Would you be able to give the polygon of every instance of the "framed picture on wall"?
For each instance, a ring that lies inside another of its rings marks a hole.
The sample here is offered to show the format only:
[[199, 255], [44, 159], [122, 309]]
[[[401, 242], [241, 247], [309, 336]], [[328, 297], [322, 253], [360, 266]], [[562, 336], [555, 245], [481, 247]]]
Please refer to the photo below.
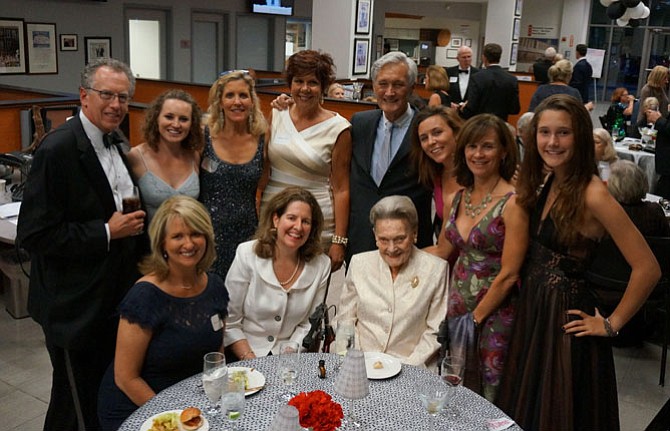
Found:
[[460, 38], [452, 38], [451, 41], [451, 46], [454, 47], [460, 47], [462, 44], [462, 39]]
[[60, 34], [60, 51], [78, 51], [78, 38], [76, 34]]
[[384, 43], [383, 39], [383, 35], [377, 35], [376, 38], [376, 58], [380, 58], [383, 54], [383, 47]]
[[518, 51], [518, 43], [512, 43], [510, 53], [510, 59], [509, 64], [512, 65], [516, 65], [517, 61]]
[[367, 73], [368, 66], [368, 62], [369, 40], [365, 39], [354, 39], [354, 59], [352, 75], [363, 75]]
[[110, 57], [112, 56], [111, 47], [111, 37], [85, 37], [85, 60], [86, 64], [90, 63], [90, 62], [99, 58]]
[[58, 72], [57, 63], [57, 50], [56, 25], [52, 23], [26, 23], [27, 44], [28, 70], [29, 74], [53, 74]]
[[513, 31], [512, 39], [513, 41], [517, 41], [519, 40], [520, 32], [520, 18], [514, 18]]
[[370, 30], [370, 18], [371, 0], [357, 0], [356, 15], [355, 34], [369, 34]]
[[472, 39], [465, 39], [464, 41], [464, 45], [467, 47], [471, 47], [472, 45]]
[[0, 66], [0, 74], [21, 74], [26, 73], [26, 67], [24, 23], [22, 19], [4, 18], [0, 18], [0, 56], [3, 60]]
[[458, 54], [458, 50], [456, 49], [449, 49], [449, 47], [446, 51], [446, 58], [450, 59], [454, 59], [457, 58]]
[[523, 6], [523, 0], [516, 0], [515, 7], [515, 16], [521, 16], [521, 14]]

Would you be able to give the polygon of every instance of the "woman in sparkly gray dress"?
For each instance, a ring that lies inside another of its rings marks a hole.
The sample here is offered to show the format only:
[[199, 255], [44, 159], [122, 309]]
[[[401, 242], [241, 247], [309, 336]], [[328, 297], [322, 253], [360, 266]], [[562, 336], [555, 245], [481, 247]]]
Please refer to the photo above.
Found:
[[239, 244], [250, 239], [255, 232], [258, 222], [256, 198], [266, 164], [264, 136], [267, 127], [254, 86], [253, 78], [245, 71], [232, 71], [222, 74], [210, 89], [209, 98], [208, 118], [205, 129], [205, 143], [200, 172], [201, 191], [200, 199], [210, 212], [215, 232], [217, 258], [211, 269], [224, 279], [235, 256], [236, 249]]

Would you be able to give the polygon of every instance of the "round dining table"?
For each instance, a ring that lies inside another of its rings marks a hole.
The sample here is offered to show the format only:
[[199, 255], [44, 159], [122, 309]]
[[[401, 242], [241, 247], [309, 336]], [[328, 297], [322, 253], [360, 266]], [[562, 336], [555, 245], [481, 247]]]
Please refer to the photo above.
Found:
[[[420, 367], [402, 364], [400, 372], [396, 375], [385, 379], [369, 380], [369, 395], [362, 399], [353, 401], [355, 414], [362, 424], [358, 430], [479, 430], [502, 429], [500, 422], [512, 423], [508, 430], [521, 430], [519, 426], [511, 421], [500, 409], [479, 395], [462, 386], [451, 388], [445, 410], [436, 416], [430, 416], [423, 407], [416, 392], [417, 385], [432, 379], [441, 379], [438, 375]], [[283, 385], [277, 370], [279, 356], [270, 356], [232, 363], [228, 366], [241, 366], [253, 368], [265, 376], [266, 382], [262, 390], [247, 397], [243, 413], [237, 422], [238, 430], [267, 430], [278, 410], [287, 401], [280, 401], [282, 394], [289, 390], [294, 393], [322, 390], [331, 395], [333, 400], [341, 404], [346, 418], [350, 403], [336, 393], [334, 384], [341, 358], [335, 354], [315, 353], [301, 353], [299, 374], [295, 383], [291, 387]], [[191, 406], [200, 408], [209, 424], [209, 431], [229, 429], [227, 421], [220, 415], [208, 415], [204, 413], [208, 403], [201, 382], [201, 375], [197, 374], [162, 391], [133, 413], [121, 426], [120, 431], [138, 431], [144, 422], [152, 416], [165, 411], [178, 410]], [[319, 359], [325, 360], [327, 374], [325, 380], [319, 377]]]

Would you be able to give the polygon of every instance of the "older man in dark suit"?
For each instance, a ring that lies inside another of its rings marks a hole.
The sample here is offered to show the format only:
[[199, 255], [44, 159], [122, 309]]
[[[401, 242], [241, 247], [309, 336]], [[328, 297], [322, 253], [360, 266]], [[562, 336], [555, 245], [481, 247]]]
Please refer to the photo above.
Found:
[[144, 210], [122, 214], [122, 199], [134, 186], [122, 153], [112, 135], [125, 117], [134, 88], [135, 80], [129, 67], [120, 61], [107, 58], [88, 64], [81, 75], [80, 99], [81, 112], [48, 135], [36, 152], [26, 185], [18, 223], [18, 242], [31, 253], [31, 272], [28, 308], [31, 315], [42, 327], [53, 368], [53, 378], [50, 402], [44, 426], [44, 430], [94, 430], [99, 428], [97, 418], [97, 399], [100, 380], [113, 355], [118, 321], [115, 308], [138, 276], [136, 268], [138, 236], [144, 229]]
[[446, 68], [447, 74], [449, 78], [449, 94], [451, 97], [452, 103], [458, 105], [468, 100], [468, 87], [471, 76], [480, 71], [475, 67], [471, 66], [472, 60], [472, 51], [470, 47], [462, 46], [458, 49], [457, 60], [459, 65]]
[[469, 100], [461, 109], [462, 117], [469, 118], [480, 113], [491, 113], [506, 121], [509, 115], [518, 113], [520, 109], [518, 82], [515, 76], [502, 69], [499, 64], [502, 52], [502, 47], [494, 42], [484, 45], [482, 60], [485, 67], [472, 77], [469, 87]]
[[375, 241], [371, 225], [368, 219], [371, 207], [381, 198], [392, 195], [405, 195], [412, 199], [419, 216], [417, 247], [424, 247], [432, 244], [431, 214], [431, 191], [419, 184], [416, 172], [412, 171], [409, 159], [411, 128], [414, 111], [408, 103], [417, 75], [417, 65], [402, 52], [394, 51], [383, 56], [374, 63], [371, 70], [371, 77], [378, 105], [380, 109], [356, 113], [351, 119], [352, 153], [350, 180], [350, 194], [349, 245], [347, 249], [347, 259], [354, 254], [375, 249]]

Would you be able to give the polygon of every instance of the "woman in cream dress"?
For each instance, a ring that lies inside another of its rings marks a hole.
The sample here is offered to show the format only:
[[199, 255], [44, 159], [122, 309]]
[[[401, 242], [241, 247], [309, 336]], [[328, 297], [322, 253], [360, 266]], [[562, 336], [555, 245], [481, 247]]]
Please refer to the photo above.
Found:
[[280, 111], [273, 109], [268, 154], [271, 167], [270, 179], [262, 197], [261, 210], [273, 196], [289, 186], [300, 186], [311, 192], [319, 203], [325, 220], [321, 243], [331, 260], [333, 270], [339, 269], [342, 264], [347, 240], [346, 236], [349, 213], [349, 174], [351, 154], [350, 123], [338, 114], [324, 109], [321, 105], [323, 94], [333, 80], [333, 60], [328, 54], [307, 50], [292, 55], [287, 62], [286, 79], [290, 83], [291, 95], [294, 102], [289, 109]]

